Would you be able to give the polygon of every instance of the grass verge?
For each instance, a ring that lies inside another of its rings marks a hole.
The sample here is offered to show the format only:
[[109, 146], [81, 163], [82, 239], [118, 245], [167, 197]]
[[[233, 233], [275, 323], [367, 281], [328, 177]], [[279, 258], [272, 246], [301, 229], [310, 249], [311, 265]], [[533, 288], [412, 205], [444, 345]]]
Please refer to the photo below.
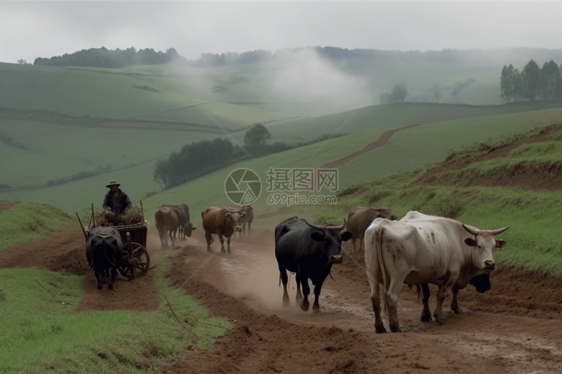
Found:
[[[158, 367], [172, 360], [184, 360], [183, 353], [187, 347], [192, 346], [202, 350], [211, 348], [216, 338], [222, 335], [229, 326], [227, 320], [209, 317], [208, 311], [182, 290], [174, 288], [166, 277], [166, 273], [171, 269], [171, 258], [180, 251], [162, 253], [156, 256], [155, 280], [159, 293], [161, 307], [153, 312], [119, 311], [106, 312], [89, 311], [78, 314], [74, 312], [82, 296], [82, 278], [62, 273], [55, 273], [40, 269], [0, 269], [0, 305], [4, 322], [0, 326], [0, 373], [78, 373], [132, 373], [149, 370], [159, 372]], [[182, 328], [166, 304], [164, 294], [168, 297], [175, 313], [181, 321], [187, 321]]]
[[27, 203], [23, 204], [17, 201], [13, 201], [13, 206], [8, 210], [0, 214], [0, 231], [2, 240], [0, 242], [0, 252], [4, 251], [17, 245], [40, 240], [57, 232], [72, 230], [76, 230], [76, 224], [68, 214], [54, 207], [48, 205]]

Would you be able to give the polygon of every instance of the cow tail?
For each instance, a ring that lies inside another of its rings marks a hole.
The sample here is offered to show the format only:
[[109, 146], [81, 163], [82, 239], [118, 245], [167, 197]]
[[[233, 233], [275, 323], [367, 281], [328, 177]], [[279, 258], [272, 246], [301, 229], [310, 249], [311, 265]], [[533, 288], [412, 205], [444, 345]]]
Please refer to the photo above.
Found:
[[422, 301], [422, 291], [421, 286], [418, 282], [418, 284], [416, 284], [416, 288], [418, 300], [418, 303], [421, 303]]
[[116, 267], [117, 265], [112, 262], [109, 258], [107, 254], [106, 249], [105, 240], [104, 243], [104, 253], [107, 260], [112, 266]]
[[[386, 309], [387, 307], [386, 299], [387, 295], [387, 284], [385, 268], [383, 260], [383, 253], [382, 255], [383, 247], [383, 240], [382, 242], [383, 232], [384, 228], [379, 226], [380, 227], [379, 240], [376, 244], [377, 248], [376, 251], [377, 253], [379, 270], [382, 278], [383, 285], [383, 294], [381, 298], [381, 303], [382, 309]], [[379, 281], [376, 278], [375, 281]], [[378, 286], [380, 287], [380, 283]]]

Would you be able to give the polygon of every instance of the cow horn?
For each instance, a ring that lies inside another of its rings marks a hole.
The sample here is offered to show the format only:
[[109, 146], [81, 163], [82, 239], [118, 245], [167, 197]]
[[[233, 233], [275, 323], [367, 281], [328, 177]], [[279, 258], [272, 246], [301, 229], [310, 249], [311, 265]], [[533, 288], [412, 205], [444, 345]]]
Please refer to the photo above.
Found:
[[340, 231], [344, 229], [346, 225], [346, 221], [344, 218], [344, 221], [342, 225], [338, 226], [327, 226], [328, 229], [336, 229], [340, 230]]
[[463, 223], [462, 226], [466, 231], [475, 236], [478, 236], [480, 232], [480, 230], [475, 228], [472, 228], [468, 226]]
[[324, 226], [316, 225], [309, 223], [303, 218], [302, 220], [308, 225], [313, 228], [316, 229], [323, 230], [327, 227]]
[[506, 227], [494, 230], [490, 230], [490, 233], [495, 236], [496, 235], [500, 234], [505, 231], [509, 229], [511, 227], [509, 226]]
[[231, 208], [227, 207], [225, 208], [230, 212], [235, 213], [239, 213], [241, 210], [241, 208], [237, 210], [229, 209]]

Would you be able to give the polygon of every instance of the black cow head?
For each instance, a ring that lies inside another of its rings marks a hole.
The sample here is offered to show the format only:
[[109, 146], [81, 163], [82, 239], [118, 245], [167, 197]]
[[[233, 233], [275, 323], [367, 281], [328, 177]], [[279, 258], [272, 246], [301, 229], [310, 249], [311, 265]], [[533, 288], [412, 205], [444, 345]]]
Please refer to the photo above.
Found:
[[469, 282], [469, 284], [473, 285], [475, 287], [476, 291], [480, 293], [484, 293], [490, 290], [491, 288], [490, 273], [486, 273], [472, 278]]
[[352, 238], [353, 234], [347, 231], [342, 233], [346, 225], [346, 221], [340, 226], [330, 226], [314, 225], [307, 222], [303, 219], [305, 223], [316, 230], [310, 235], [313, 240], [319, 243], [322, 243], [325, 251], [323, 252], [327, 255], [329, 263], [342, 263], [341, 246], [341, 242], [346, 241]]
[[185, 237], [191, 237], [192, 233], [192, 231], [196, 229], [196, 227], [193, 227], [192, 223], [189, 223], [185, 225], [184, 228]]

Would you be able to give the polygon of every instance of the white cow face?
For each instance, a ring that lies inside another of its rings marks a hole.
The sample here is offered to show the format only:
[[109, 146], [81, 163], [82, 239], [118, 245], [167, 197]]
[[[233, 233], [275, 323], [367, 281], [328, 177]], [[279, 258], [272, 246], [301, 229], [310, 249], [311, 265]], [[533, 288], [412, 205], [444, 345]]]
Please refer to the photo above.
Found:
[[465, 244], [471, 247], [473, 252], [472, 254], [473, 266], [480, 270], [486, 270], [484, 271], [494, 270], [496, 266], [493, 256], [493, 251], [501, 251], [507, 242], [504, 240], [495, 240], [493, 235], [489, 231], [483, 230], [477, 235], [475, 239], [471, 238], [467, 238], [464, 240]]

